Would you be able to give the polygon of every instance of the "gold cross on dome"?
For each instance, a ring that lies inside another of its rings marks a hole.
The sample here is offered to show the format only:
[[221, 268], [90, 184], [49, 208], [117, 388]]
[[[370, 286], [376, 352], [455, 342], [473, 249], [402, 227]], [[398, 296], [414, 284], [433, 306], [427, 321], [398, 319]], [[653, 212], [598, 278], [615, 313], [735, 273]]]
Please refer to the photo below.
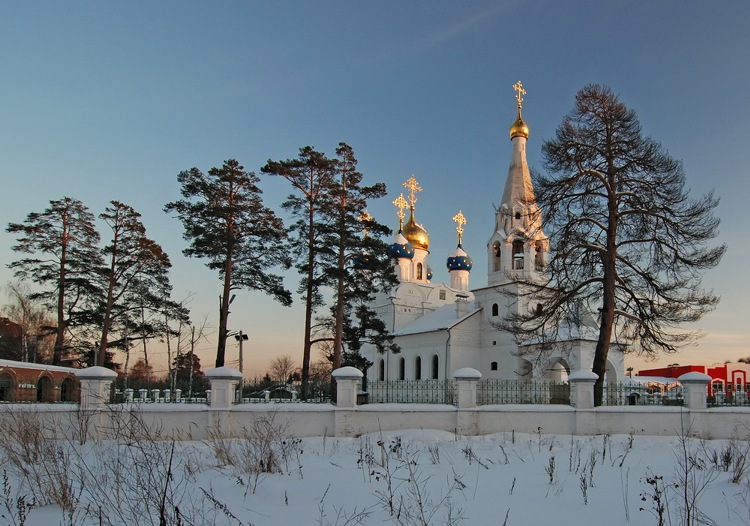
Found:
[[409, 189], [410, 193], [409, 202], [412, 209], [417, 201], [416, 195], [415, 197], [415, 192], [420, 192], [422, 190], [413, 174], [410, 179], [403, 183], [403, 186]]
[[527, 93], [525, 89], [523, 89], [522, 83], [520, 80], [515, 84], [513, 85], [513, 89], [517, 92], [516, 95], [516, 99], [518, 104], [518, 108], [520, 109], [524, 100], [522, 96], [526, 94]]
[[404, 197], [402, 192], [397, 199], [392, 202], [399, 210], [397, 213], [397, 217], [399, 218], [399, 230], [401, 230], [403, 226], [403, 221], [405, 214], [403, 210], [409, 206], [407, 202]]
[[[358, 218], [360, 222], [364, 222], [371, 221], [373, 220], [373, 216], [366, 210], [364, 212], [360, 214]], [[363, 228], [365, 237], [367, 237], [369, 233], [369, 232], [366, 226]]]
[[457, 223], [456, 229], [458, 233], [458, 244], [460, 245], [462, 241], [462, 235], [464, 231], [463, 226], [467, 223], [466, 219], [461, 210], [453, 217], [453, 221]]

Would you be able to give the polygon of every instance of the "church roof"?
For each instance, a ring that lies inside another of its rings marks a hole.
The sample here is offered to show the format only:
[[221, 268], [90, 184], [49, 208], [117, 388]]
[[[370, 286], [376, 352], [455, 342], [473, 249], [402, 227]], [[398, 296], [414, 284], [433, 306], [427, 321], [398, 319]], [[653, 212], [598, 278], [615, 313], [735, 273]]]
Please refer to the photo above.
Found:
[[482, 307], [477, 307], [475, 302], [468, 302], [466, 314], [459, 317], [456, 316], [456, 307], [455, 303], [445, 305], [434, 310], [415, 320], [404, 327], [394, 335], [400, 336], [438, 331], [452, 328], [465, 320], [480, 311]]

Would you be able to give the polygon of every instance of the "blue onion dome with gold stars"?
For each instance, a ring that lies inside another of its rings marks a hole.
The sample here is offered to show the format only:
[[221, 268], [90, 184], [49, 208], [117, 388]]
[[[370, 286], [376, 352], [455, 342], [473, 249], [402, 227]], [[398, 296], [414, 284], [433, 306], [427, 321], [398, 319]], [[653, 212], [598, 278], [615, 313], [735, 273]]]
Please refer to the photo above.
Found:
[[471, 271], [473, 265], [473, 261], [463, 249], [460, 243], [451, 255], [447, 258], [447, 267], [449, 271], [458, 270], [464, 270]]
[[414, 247], [404, 235], [403, 231], [400, 229], [396, 235], [395, 241], [390, 247], [390, 253], [391, 257], [398, 259], [402, 258], [411, 259], [414, 257]]

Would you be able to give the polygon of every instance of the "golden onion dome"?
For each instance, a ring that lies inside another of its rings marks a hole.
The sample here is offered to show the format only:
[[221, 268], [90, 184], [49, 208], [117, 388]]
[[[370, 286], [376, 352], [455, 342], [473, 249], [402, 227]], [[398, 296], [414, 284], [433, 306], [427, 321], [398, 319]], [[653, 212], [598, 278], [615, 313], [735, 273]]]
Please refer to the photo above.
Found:
[[519, 107], [517, 119], [510, 128], [510, 136], [511, 140], [516, 137], [522, 137], [528, 140], [529, 134], [529, 129], [528, 125], [524, 122], [521, 116], [521, 112]]
[[412, 244], [415, 249], [429, 250], [429, 235], [425, 229], [415, 221], [413, 210], [412, 208], [409, 220], [403, 227], [403, 234], [410, 243]]

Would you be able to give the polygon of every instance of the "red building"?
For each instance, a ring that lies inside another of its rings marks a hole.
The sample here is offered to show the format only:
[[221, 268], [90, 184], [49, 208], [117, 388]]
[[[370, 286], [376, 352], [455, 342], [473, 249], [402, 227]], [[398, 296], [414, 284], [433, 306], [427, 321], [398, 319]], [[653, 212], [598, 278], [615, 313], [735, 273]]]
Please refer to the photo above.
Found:
[[76, 402], [79, 398], [79, 382], [75, 374], [75, 369], [41, 364], [4, 360], [0, 359], [0, 402]]
[[677, 364], [672, 365], [662, 368], [648, 369], [639, 371], [639, 376], [657, 376], [669, 378], [677, 378], [683, 374], [690, 372], [697, 372], [709, 375], [712, 379], [711, 384], [712, 388], [712, 392], [722, 391], [726, 392], [739, 391], [743, 391], [750, 392], [750, 364], [742, 363], [727, 363], [713, 366], [691, 365], [681, 366]]

